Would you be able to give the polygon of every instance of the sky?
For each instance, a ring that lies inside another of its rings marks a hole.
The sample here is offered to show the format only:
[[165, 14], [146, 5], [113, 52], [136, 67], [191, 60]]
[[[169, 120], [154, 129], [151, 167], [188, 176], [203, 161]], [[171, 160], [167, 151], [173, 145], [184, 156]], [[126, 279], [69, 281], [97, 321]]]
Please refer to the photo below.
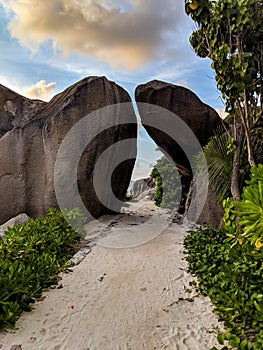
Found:
[[[38, 98], [48, 101], [56, 94], [86, 76], [104, 76], [120, 85], [128, 91], [133, 99], [135, 86], [154, 79], [158, 79], [189, 88], [203, 101], [216, 109], [223, 110], [224, 106], [215, 82], [209, 59], [198, 58], [191, 47], [189, 37], [195, 28], [195, 23], [184, 13], [184, 0], [8, 0], [0, 0], [0, 83], [29, 98]], [[139, 154], [133, 179], [146, 176], [156, 159], [160, 157], [160, 153], [155, 151], [156, 147], [141, 128], [139, 140]]]

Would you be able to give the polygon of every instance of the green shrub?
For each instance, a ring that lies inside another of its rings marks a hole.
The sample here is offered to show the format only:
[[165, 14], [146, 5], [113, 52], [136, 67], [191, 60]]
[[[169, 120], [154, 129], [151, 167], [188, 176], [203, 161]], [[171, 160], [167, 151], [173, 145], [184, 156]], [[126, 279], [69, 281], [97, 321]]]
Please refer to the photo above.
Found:
[[[29, 311], [35, 298], [40, 296], [43, 289], [49, 286], [55, 282], [54, 276], [59, 272], [67, 267], [67, 261], [71, 258], [74, 253], [74, 246], [81, 238], [80, 234], [74, 231], [70, 225], [65, 219], [61, 211], [50, 209], [47, 216], [29, 220], [29, 221], [23, 224], [18, 224], [6, 230], [3, 240], [0, 240], [0, 328], [7, 326], [13, 326], [18, 316], [24, 311]], [[62, 212], [74, 221], [74, 224], [80, 229], [84, 222], [84, 218], [78, 210], [67, 211]]]
[[165, 157], [160, 158], [162, 159], [157, 160], [157, 163], [151, 173], [150, 177], [156, 179], [156, 191], [154, 197], [154, 201], [156, 205], [164, 208], [168, 208], [173, 209], [178, 206], [179, 202], [181, 201], [182, 189], [181, 179], [182, 175], [178, 171], [175, 166], [170, 163]]
[[251, 179], [247, 181], [247, 185], [243, 190], [242, 200], [236, 204], [231, 198], [224, 201], [225, 211], [224, 217], [225, 225], [224, 229], [203, 228], [193, 232], [185, 238], [184, 243], [186, 250], [189, 269], [191, 273], [197, 274], [199, 283], [198, 289], [204, 294], [208, 295], [215, 306], [215, 310], [224, 324], [227, 332], [218, 336], [219, 343], [223, 345], [225, 340], [233, 348], [243, 350], [248, 349], [263, 350], [263, 247], [262, 243], [263, 239], [263, 166], [259, 164], [258, 168], [251, 168]]
[[228, 199], [223, 202], [225, 210], [224, 220], [226, 229], [229, 237], [233, 239], [233, 243], [239, 242], [241, 244], [244, 242], [254, 245], [259, 249], [263, 246], [263, 165], [259, 164], [258, 168], [252, 168], [250, 179], [246, 182], [247, 186], [244, 187], [241, 201], [235, 203], [232, 199]]
[[251, 245], [236, 245], [232, 246], [224, 230], [204, 228], [192, 233], [185, 238], [184, 243], [188, 256], [186, 257], [190, 272], [198, 276], [198, 290], [203, 294], [209, 296], [212, 302], [215, 306], [215, 311], [218, 315], [220, 321], [223, 321], [227, 332], [218, 336], [219, 342], [223, 345], [224, 340], [227, 340], [229, 344], [238, 349], [249, 349], [262, 350], [263, 346], [263, 282], [262, 278], [263, 272], [263, 250], [258, 250]]

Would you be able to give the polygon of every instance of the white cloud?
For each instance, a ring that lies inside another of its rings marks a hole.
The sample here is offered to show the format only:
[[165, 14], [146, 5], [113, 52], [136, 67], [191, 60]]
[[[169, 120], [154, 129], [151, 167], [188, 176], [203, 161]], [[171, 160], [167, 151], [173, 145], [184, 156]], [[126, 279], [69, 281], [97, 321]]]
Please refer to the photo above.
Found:
[[25, 92], [23, 92], [26, 97], [37, 99], [45, 100], [45, 101], [49, 99], [51, 93], [55, 90], [56, 86], [56, 82], [52, 82], [48, 84], [47, 84], [45, 80], [40, 80], [35, 84], [28, 88], [23, 91]]
[[[39, 46], [48, 40], [52, 40], [54, 50], [61, 50], [66, 55], [73, 52], [98, 59], [108, 63], [116, 69], [126, 68], [134, 70], [154, 59], [165, 55], [176, 54], [180, 55], [182, 36], [187, 40], [188, 32], [182, 30], [182, 22], [186, 18], [183, 14], [183, 2], [171, 0], [155, 0], [88, 0], [84, 1], [78, 0], [54, 0], [50, 1], [28, 0], [0, 0], [6, 11], [11, 13], [9, 28], [11, 35], [19, 40], [20, 44], [29, 48], [34, 52], [38, 51]], [[173, 36], [173, 42], [180, 41], [179, 47], [170, 41]]]

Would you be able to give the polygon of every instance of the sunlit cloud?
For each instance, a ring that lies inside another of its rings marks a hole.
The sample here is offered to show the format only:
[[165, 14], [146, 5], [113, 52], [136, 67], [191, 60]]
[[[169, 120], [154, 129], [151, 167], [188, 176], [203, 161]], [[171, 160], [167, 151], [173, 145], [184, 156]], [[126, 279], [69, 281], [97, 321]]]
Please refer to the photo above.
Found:
[[24, 90], [24, 96], [35, 99], [38, 99], [47, 101], [54, 90], [55, 90], [56, 86], [56, 82], [52, 82], [48, 84], [47, 84], [45, 80], [40, 80], [35, 84], [28, 88]]
[[54, 51], [61, 52], [65, 55], [75, 53], [91, 57], [106, 62], [115, 69], [121, 69], [126, 68], [132, 70], [138, 69], [150, 61], [163, 55], [164, 51], [169, 55], [170, 36], [172, 32], [174, 40], [181, 40], [182, 25], [181, 21], [183, 8], [179, 1], [166, 0], [164, 5], [163, 1], [157, 0], [126, 0], [122, 1], [112, 0], [89, 0], [85, 1], [75, 0], [54, 0], [50, 1], [28, 0], [0, 0], [6, 12], [10, 14], [9, 30], [12, 36], [19, 40], [20, 44], [30, 49], [33, 53], [37, 52], [40, 46], [48, 40], [52, 41]]

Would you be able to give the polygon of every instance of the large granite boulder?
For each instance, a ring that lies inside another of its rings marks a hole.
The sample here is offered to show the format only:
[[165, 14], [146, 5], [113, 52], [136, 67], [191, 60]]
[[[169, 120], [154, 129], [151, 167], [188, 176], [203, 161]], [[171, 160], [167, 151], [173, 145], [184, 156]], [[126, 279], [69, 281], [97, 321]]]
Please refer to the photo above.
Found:
[[[183, 186], [185, 193], [180, 204], [179, 213], [185, 212], [185, 203], [192, 179], [192, 169], [191, 164], [199, 148], [194, 146], [189, 132], [187, 126], [190, 128], [198, 140], [201, 146], [205, 146], [215, 129], [219, 124], [221, 119], [215, 110], [203, 102], [191, 91], [187, 88], [160, 81], [155, 80], [138, 86], [135, 92], [135, 96], [142, 123], [149, 135], [160, 148], [167, 157], [178, 169], [184, 175], [182, 178]], [[202, 213], [200, 217], [202, 222], [209, 222], [210, 218]], [[162, 130], [172, 131], [176, 137], [174, 139]], [[160, 106], [162, 109], [156, 109], [151, 106]], [[178, 122], [178, 117], [183, 122], [180, 126]], [[209, 207], [211, 207], [211, 199], [208, 197]], [[165, 113], [166, 109], [169, 113]], [[184, 122], [186, 127], [183, 126]]]
[[[95, 164], [104, 151], [116, 144], [108, 153], [106, 159], [100, 167], [97, 182], [102, 190], [111, 197], [111, 190], [118, 199], [123, 199], [127, 190], [134, 165], [136, 154], [137, 120], [128, 93], [121, 87], [103, 77], [88, 77], [71, 86], [61, 93], [57, 95], [48, 103], [36, 100], [27, 99], [2, 86], [0, 90], [0, 219], [0, 224], [22, 212], [34, 217], [46, 213], [49, 207], [58, 207], [54, 177], [55, 170], [61, 175], [58, 181], [63, 188], [66, 197], [69, 192], [70, 196], [65, 203], [74, 204], [75, 200], [74, 196], [81, 197], [84, 205], [93, 216], [97, 217], [112, 212], [111, 208], [107, 208], [98, 197], [93, 182]], [[68, 149], [60, 154], [59, 165], [55, 168], [60, 147], [65, 137], [79, 121], [83, 129], [78, 129], [72, 137], [72, 151]], [[65, 178], [72, 180], [71, 174], [74, 170], [74, 151], [85, 144], [81, 157], [77, 161], [77, 177], [76, 186]], [[120, 150], [125, 148], [126, 152], [124, 159], [111, 174], [109, 165], [118, 163]], [[135, 141], [129, 142], [129, 149], [123, 147], [121, 141], [131, 138]], [[112, 189], [107, 186], [110, 178]], [[118, 209], [120, 202], [113, 208]], [[120, 104], [126, 107], [121, 108]], [[112, 105], [116, 107], [106, 107]]]
[[[202, 225], [208, 224], [213, 227], [217, 227], [221, 224], [224, 213], [224, 210], [222, 204], [218, 199], [218, 195], [213, 188], [211, 184], [208, 184], [207, 193], [201, 212], [200, 211], [200, 197], [202, 197], [202, 188], [204, 184], [200, 181], [200, 177], [204, 179], [204, 183], [206, 181], [204, 176], [203, 178], [202, 173], [192, 179], [189, 191], [187, 195], [185, 207], [186, 207], [186, 214], [188, 211], [191, 203], [191, 211], [190, 216], [196, 217], [195, 223]], [[202, 187], [200, 191], [198, 191], [197, 181], [199, 182], [198, 186]], [[191, 201], [193, 196], [195, 196], [195, 201]], [[196, 215], [197, 211], [199, 214], [198, 216]], [[196, 179], [199, 177], [199, 180]]]
[[[161, 81], [154, 80], [145, 84], [139, 85], [136, 89], [135, 96], [143, 126], [144, 126], [150, 136], [156, 143], [175, 163], [179, 170], [188, 176], [191, 172], [189, 162], [182, 149], [177, 142], [157, 128], [148, 125], [149, 123], [158, 126], [160, 118], [164, 118], [160, 122], [165, 125], [167, 123], [168, 129], [177, 127], [176, 122], [172, 126], [170, 119], [166, 118], [165, 114], [161, 115], [159, 114], [151, 115], [149, 112], [151, 107], [147, 104], [158, 106], [173, 113], [185, 122], [194, 133], [201, 145], [204, 146], [212, 135], [214, 130], [220, 124], [220, 118], [215, 110], [200, 100], [197, 95], [190, 90], [184, 87]], [[182, 140], [187, 144], [188, 140]]]

